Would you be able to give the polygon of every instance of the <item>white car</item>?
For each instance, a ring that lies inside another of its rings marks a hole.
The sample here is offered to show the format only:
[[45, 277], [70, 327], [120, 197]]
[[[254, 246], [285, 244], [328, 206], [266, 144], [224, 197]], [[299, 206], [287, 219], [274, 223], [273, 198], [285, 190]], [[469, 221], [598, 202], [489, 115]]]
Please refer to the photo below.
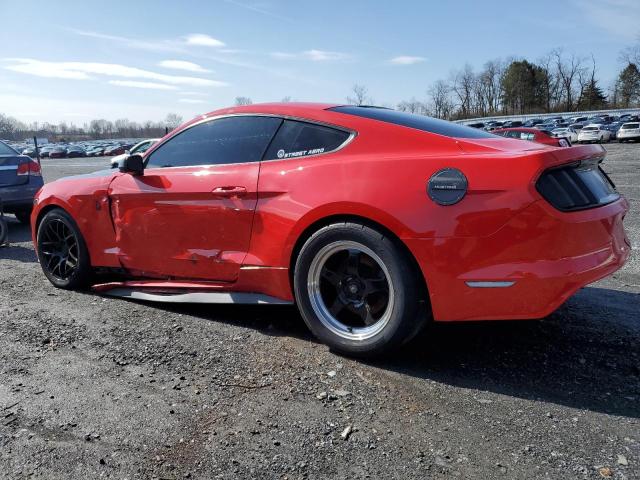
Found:
[[590, 124], [581, 129], [578, 135], [578, 143], [593, 143], [595, 142], [600, 143], [605, 142], [609, 142], [611, 137], [611, 132], [599, 124]]
[[578, 142], [578, 132], [574, 128], [570, 127], [563, 127], [552, 130], [552, 135], [558, 138], [563, 138], [568, 139], [571, 144]]
[[617, 133], [617, 138], [620, 143], [631, 141], [640, 141], [640, 122], [628, 122], [623, 124], [620, 128]]
[[144, 140], [140, 142], [135, 145], [129, 150], [122, 154], [112, 157], [110, 161], [111, 163], [111, 168], [117, 168], [120, 160], [122, 160], [128, 156], [134, 154], [142, 154], [148, 150], [152, 146], [160, 140], [159, 138], [150, 139]]

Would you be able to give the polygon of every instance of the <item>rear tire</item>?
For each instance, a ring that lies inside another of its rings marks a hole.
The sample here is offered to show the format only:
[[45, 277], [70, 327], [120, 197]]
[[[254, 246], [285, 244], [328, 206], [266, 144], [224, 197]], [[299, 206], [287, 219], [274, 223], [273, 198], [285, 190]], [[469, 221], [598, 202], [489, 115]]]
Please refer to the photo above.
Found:
[[79, 289], [89, 287], [92, 273], [89, 254], [83, 237], [76, 223], [68, 213], [61, 209], [56, 209], [48, 212], [42, 219], [38, 227], [37, 236], [37, 251], [40, 264], [45, 275], [55, 287], [65, 289]]
[[356, 223], [341, 223], [327, 226], [317, 231], [305, 242], [296, 261], [294, 273], [294, 288], [296, 300], [303, 319], [314, 335], [333, 350], [350, 356], [368, 357], [380, 355], [400, 346], [418, 333], [426, 320], [421, 294], [423, 293], [421, 280], [408, 254], [390, 238], [370, 227]]
[[0, 247], [4, 246], [7, 242], [8, 238], [8, 226], [4, 217], [0, 215]]

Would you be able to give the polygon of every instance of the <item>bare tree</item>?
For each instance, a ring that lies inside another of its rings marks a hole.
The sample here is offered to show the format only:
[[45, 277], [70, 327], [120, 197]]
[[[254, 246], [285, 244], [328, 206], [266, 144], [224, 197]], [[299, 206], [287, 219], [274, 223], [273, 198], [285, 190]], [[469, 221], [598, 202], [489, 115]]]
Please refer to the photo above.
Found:
[[640, 36], [636, 44], [626, 48], [620, 53], [620, 58], [621, 63], [626, 64], [634, 64], [640, 70]]
[[551, 52], [555, 65], [555, 72], [558, 77], [559, 83], [561, 89], [564, 102], [564, 108], [567, 112], [573, 110], [576, 105], [576, 101], [579, 96], [582, 81], [585, 77], [585, 72], [584, 59], [576, 56], [574, 53], [566, 58], [561, 48]]
[[239, 96], [235, 98], [235, 105], [237, 106], [250, 105], [254, 103], [250, 97]]
[[348, 96], [346, 99], [348, 104], [355, 105], [363, 105], [372, 104], [373, 100], [368, 96], [368, 89], [363, 85], [358, 84], [354, 84], [352, 88], [353, 97]]
[[166, 117], [165, 118], [165, 124], [169, 129], [173, 129], [182, 124], [183, 120], [182, 116], [179, 115], [175, 113], [168, 113]]
[[452, 74], [452, 91], [455, 95], [458, 101], [460, 110], [460, 116], [463, 118], [468, 118], [471, 114], [474, 105], [474, 97], [476, 85], [476, 77], [471, 66], [466, 63], [463, 69]]
[[292, 100], [291, 96], [286, 96], [281, 99], [282, 104], [283, 103], [288, 103], [292, 101]]
[[418, 114], [425, 114], [426, 110], [426, 105], [422, 102], [413, 97], [410, 101], [401, 101], [397, 106], [397, 110], [409, 113]]
[[428, 92], [430, 99], [428, 106], [431, 115], [437, 118], [448, 119], [452, 117], [454, 106], [454, 104], [451, 98], [451, 88], [444, 80], [439, 80], [434, 83]]

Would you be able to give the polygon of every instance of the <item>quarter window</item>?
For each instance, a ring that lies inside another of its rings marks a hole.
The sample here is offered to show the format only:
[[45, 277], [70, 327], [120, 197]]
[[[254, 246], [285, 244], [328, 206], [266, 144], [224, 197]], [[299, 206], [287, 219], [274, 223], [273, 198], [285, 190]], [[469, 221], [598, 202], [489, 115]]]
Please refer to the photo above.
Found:
[[257, 116], [236, 116], [217, 119], [188, 128], [167, 141], [151, 154], [147, 163], [147, 168], [172, 167], [240, 163], [255, 162], [260, 160], [268, 145], [283, 120], [275, 117]]
[[342, 130], [315, 124], [300, 121], [290, 120], [285, 120], [274, 138], [265, 155], [264, 160], [294, 158], [317, 154], [330, 152], [337, 149], [348, 139], [350, 134]]

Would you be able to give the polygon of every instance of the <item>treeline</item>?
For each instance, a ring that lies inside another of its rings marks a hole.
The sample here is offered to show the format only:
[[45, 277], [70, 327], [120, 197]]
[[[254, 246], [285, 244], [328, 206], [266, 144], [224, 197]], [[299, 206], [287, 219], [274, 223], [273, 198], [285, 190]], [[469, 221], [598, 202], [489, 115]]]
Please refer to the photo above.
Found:
[[[595, 59], [568, 54], [561, 49], [553, 50], [536, 62], [518, 58], [498, 59], [486, 62], [480, 71], [476, 71], [468, 64], [459, 70], [453, 71], [448, 78], [436, 81], [428, 90], [426, 100], [413, 99], [400, 102], [397, 106], [399, 110], [449, 119], [459, 119], [499, 115], [511, 115], [596, 110], [610, 108], [631, 108], [640, 107], [640, 43], [619, 53], [622, 66], [615, 82], [607, 87], [601, 85]], [[360, 84], [353, 88], [354, 95], [346, 98], [351, 103], [360, 103], [368, 99]]]
[[47, 138], [51, 141], [123, 138], [143, 138], [162, 137], [168, 128], [170, 130], [182, 123], [182, 117], [174, 113], [168, 114], [164, 121], [158, 122], [148, 121], [140, 123], [124, 119], [112, 121], [101, 119], [92, 120], [80, 126], [73, 123], [62, 122], [58, 124], [34, 122], [28, 124], [0, 113], [0, 139], [13, 140], [23, 140], [34, 136]]

